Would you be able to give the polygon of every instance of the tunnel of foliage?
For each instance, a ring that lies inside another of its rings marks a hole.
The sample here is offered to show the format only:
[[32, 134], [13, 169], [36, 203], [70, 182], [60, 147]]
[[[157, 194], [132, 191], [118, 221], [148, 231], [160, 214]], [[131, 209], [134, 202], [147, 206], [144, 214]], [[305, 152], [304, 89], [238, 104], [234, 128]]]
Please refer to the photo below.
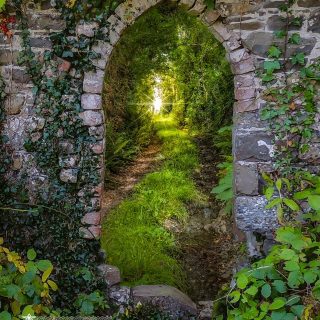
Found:
[[[154, 140], [160, 141], [162, 145], [161, 155], [163, 159], [160, 169], [148, 175], [136, 186], [133, 195], [108, 214], [103, 227], [102, 247], [106, 250], [109, 263], [119, 267], [124, 281], [130, 284], [169, 284], [183, 289], [185, 285], [185, 275], [176, 258], [178, 254], [173, 235], [164, 226], [165, 220], [172, 218], [183, 222], [188, 216], [185, 204], [189, 201], [201, 202], [201, 197], [192, 179], [192, 172], [199, 166], [197, 149], [192, 136], [206, 136], [213, 146], [219, 135], [221, 152], [227, 155], [231, 155], [231, 121], [233, 98], [233, 87], [232, 74], [222, 46], [197, 18], [180, 9], [172, 1], [153, 8], [141, 17], [127, 30], [114, 50], [107, 69], [104, 91], [104, 106], [107, 120], [106, 149], [107, 186], [112, 184], [112, 174], [119, 172], [124, 165], [129, 162], [147, 145]], [[162, 108], [156, 103], [158, 99], [162, 99]]]
[[179, 9], [171, 2], [166, 2], [152, 9], [136, 21], [134, 25], [127, 30], [114, 50], [112, 57], [108, 65], [104, 90], [104, 103], [107, 121], [107, 139], [106, 166], [109, 172], [113, 172], [119, 169], [121, 165], [131, 160], [140, 149], [149, 143], [152, 136], [152, 107], [155, 86], [160, 89], [164, 107], [163, 112], [174, 114], [179, 123], [202, 134], [213, 136], [221, 126], [230, 124], [232, 112], [233, 94], [233, 81], [229, 63], [224, 59], [225, 53], [224, 49], [200, 21], [183, 10]]

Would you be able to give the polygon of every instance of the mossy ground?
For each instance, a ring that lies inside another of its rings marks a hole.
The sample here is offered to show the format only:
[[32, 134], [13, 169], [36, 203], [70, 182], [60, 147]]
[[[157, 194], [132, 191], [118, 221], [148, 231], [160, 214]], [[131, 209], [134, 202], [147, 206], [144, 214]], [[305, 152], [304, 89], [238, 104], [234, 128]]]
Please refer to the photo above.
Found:
[[155, 172], [146, 175], [136, 187], [131, 197], [124, 201], [107, 215], [103, 223], [102, 246], [107, 252], [107, 262], [120, 267], [123, 281], [131, 285], [144, 284], [166, 284], [183, 288], [185, 284], [185, 275], [181, 266], [176, 258], [178, 252], [173, 235], [164, 226], [166, 219], [176, 219], [181, 222], [186, 221], [188, 214], [186, 203], [192, 201], [202, 201], [202, 196], [197, 190], [191, 177], [192, 173], [198, 166], [197, 149], [187, 131], [179, 128], [177, 124], [172, 117], [160, 117], [154, 120], [156, 133], [162, 142], [162, 150], [161, 154], [164, 160], [160, 169]]

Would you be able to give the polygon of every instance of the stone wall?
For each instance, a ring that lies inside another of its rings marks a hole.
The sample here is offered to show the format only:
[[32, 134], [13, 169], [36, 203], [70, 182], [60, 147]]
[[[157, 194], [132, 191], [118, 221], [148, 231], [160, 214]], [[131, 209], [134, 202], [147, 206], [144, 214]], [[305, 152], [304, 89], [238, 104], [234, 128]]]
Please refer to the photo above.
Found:
[[[266, 201], [259, 191], [261, 182], [260, 172], [271, 170], [273, 153], [272, 136], [266, 124], [259, 119], [259, 111], [264, 104], [261, 94], [263, 87], [257, 73], [263, 62], [267, 57], [267, 51], [271, 44], [278, 41], [272, 33], [283, 27], [282, 14], [278, 7], [286, 1], [256, 0], [216, 0], [216, 10], [206, 8], [201, 0], [182, 0], [178, 3], [192, 14], [198, 16], [218, 40], [223, 44], [234, 75], [235, 96], [234, 117], [233, 149], [235, 164], [235, 216], [239, 228], [246, 232], [258, 232], [268, 235], [277, 225], [275, 212], [264, 209]], [[7, 117], [3, 127], [3, 133], [8, 136], [8, 145], [12, 151], [11, 181], [22, 179], [30, 193], [31, 200], [37, 202], [32, 197], [50, 183], [46, 173], [37, 168], [32, 154], [24, 149], [24, 139], [29, 136], [33, 139], [41, 139], [44, 126], [48, 124], [48, 120], [35, 116], [35, 98], [32, 90], [33, 86], [24, 68], [17, 65], [17, 56], [21, 48], [20, 30], [15, 30], [11, 43], [0, 37], [0, 54], [1, 72], [6, 82], [7, 97], [5, 103]], [[157, 4], [159, 0], [128, 0], [117, 7], [114, 14], [110, 16], [104, 30], [109, 35], [109, 42], [99, 41], [92, 47], [95, 52], [101, 54], [101, 58], [93, 60], [97, 71], [85, 73], [81, 79], [82, 83], [81, 109], [79, 116], [90, 134], [96, 138], [97, 142], [90, 146], [88, 151], [100, 158], [99, 163], [103, 163], [105, 142], [104, 135], [104, 116], [102, 108], [102, 93], [105, 70], [112, 51], [124, 30], [151, 7]], [[320, 56], [320, 2], [316, 0], [298, 0], [292, 9], [303, 18], [303, 24], [299, 31], [303, 40], [300, 45], [289, 45], [288, 52], [296, 49], [305, 53], [309, 61]], [[52, 45], [48, 34], [64, 29], [65, 23], [48, 2], [41, 9], [37, 9], [30, 3], [27, 10], [31, 37], [30, 42], [33, 50], [41, 56], [45, 50], [50, 50]], [[82, 190], [78, 190], [79, 201], [87, 201], [87, 211], [83, 219], [85, 237], [98, 236], [100, 231], [101, 199], [103, 187], [103, 165], [97, 168], [101, 178], [99, 184], [91, 186], [91, 199], [85, 199]], [[57, 138], [61, 147], [61, 155], [59, 162], [61, 169], [60, 178], [63, 183], [76, 185], [81, 161], [75, 153], [72, 142], [67, 139], [59, 138], [59, 130], [57, 130]], [[320, 140], [314, 136], [314, 144], [307, 155], [300, 160], [307, 164], [318, 164], [320, 160]], [[77, 26], [76, 36], [84, 35], [89, 38], [93, 37], [98, 28], [97, 24], [82, 23]], [[79, 80], [79, 75], [68, 61], [57, 59], [56, 66], [58, 72], [68, 72]]]

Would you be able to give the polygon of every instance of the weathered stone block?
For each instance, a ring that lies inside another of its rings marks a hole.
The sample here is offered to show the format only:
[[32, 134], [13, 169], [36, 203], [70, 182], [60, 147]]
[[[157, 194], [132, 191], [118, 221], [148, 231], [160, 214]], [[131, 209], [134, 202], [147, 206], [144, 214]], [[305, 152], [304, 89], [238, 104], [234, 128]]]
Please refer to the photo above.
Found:
[[102, 154], [104, 151], [104, 141], [102, 140], [103, 141], [99, 141], [93, 144], [92, 143], [91, 150], [92, 150], [94, 154]]
[[213, 10], [207, 9], [204, 13], [201, 18], [203, 22], [209, 26], [210, 26], [217, 21], [217, 20], [220, 16], [220, 14], [217, 10]]
[[268, 202], [264, 196], [260, 196], [250, 197], [242, 196], [237, 198], [236, 196], [235, 203], [236, 220], [238, 228], [244, 231], [252, 231], [264, 233], [269, 233], [273, 230], [277, 229], [279, 226], [275, 209], [264, 209]]
[[[268, 29], [272, 31], [285, 30], [286, 26], [286, 21], [282, 16], [278, 15], [272, 15], [267, 21], [267, 23]], [[300, 28], [301, 27], [291, 24], [290, 24], [288, 28], [290, 30], [299, 30]]]
[[89, 110], [91, 111], [85, 111], [80, 113], [79, 116], [83, 121], [84, 125], [89, 126], [97, 126], [102, 124], [103, 122], [103, 117], [101, 113], [99, 112], [93, 111]]
[[247, 73], [249, 74], [240, 75], [236, 75], [234, 78], [234, 84], [235, 88], [250, 87], [254, 86], [255, 84], [255, 79], [254, 81], [255, 76], [254, 73]]
[[68, 140], [63, 141], [59, 142], [59, 149], [62, 154], [71, 154], [75, 152], [75, 150], [74, 141]]
[[[308, 23], [308, 31], [314, 32], [316, 33], [320, 33], [320, 9], [315, 11], [310, 15], [310, 17]], [[320, 4], [319, 5], [320, 7]]]
[[91, 226], [87, 228], [83, 227], [82, 226], [79, 230], [80, 236], [81, 236], [86, 239], [90, 240], [91, 239], [99, 239], [101, 234], [101, 226]]
[[194, 5], [196, 0], [181, 0], [179, 3], [179, 5], [187, 9], [189, 9]]
[[229, 53], [230, 62], [233, 63], [239, 63], [237, 62], [243, 61], [249, 58], [250, 56], [246, 49], [242, 48], [241, 49], [235, 50]]
[[215, 36], [218, 41], [223, 42], [228, 40], [231, 38], [231, 34], [227, 29], [225, 25], [220, 22], [216, 22], [211, 26], [209, 28], [210, 32]]
[[126, 27], [126, 25], [118, 18], [114, 15], [111, 15], [107, 20], [108, 23], [110, 24], [109, 27], [110, 30], [114, 30], [117, 34], [121, 35], [121, 34], [124, 30]]
[[251, 72], [255, 70], [255, 67], [254, 62], [252, 57], [251, 57], [247, 59], [236, 63], [231, 64], [231, 68], [233, 72], [235, 75], [239, 75]]
[[100, 70], [95, 71], [97, 72], [89, 72], [85, 73], [84, 78], [83, 84], [83, 88], [84, 92], [89, 93], [96, 93], [101, 94], [102, 92], [103, 86], [104, 72]]
[[242, 47], [242, 45], [239, 38], [234, 34], [232, 34], [230, 38], [227, 41], [223, 42], [223, 45], [227, 52], [231, 52], [232, 51], [238, 49]]
[[29, 24], [28, 25], [30, 29], [43, 30], [43, 29], [54, 30], [56, 31], [65, 29], [66, 25], [66, 23], [63, 18], [61, 18], [59, 14], [54, 13], [50, 13], [48, 14], [32, 14], [28, 15]]
[[130, 301], [131, 294], [131, 290], [129, 287], [121, 286], [120, 288], [116, 287], [114, 287], [110, 288], [109, 295], [109, 296], [113, 303], [117, 304], [115, 305], [125, 306], [129, 305]]
[[262, 22], [255, 20], [254, 21], [250, 21], [235, 23], [230, 24], [229, 27], [230, 30], [248, 30], [252, 31], [262, 29], [264, 26]]
[[62, 169], [60, 173], [60, 180], [66, 183], [76, 183], [78, 179], [78, 169]]
[[101, 54], [102, 57], [109, 56], [111, 53], [113, 49], [113, 46], [106, 42], [99, 40], [92, 48], [93, 51], [99, 54]]
[[20, 170], [22, 168], [23, 162], [23, 156], [21, 154], [17, 153], [13, 153], [12, 158], [13, 161], [12, 166], [13, 170]]
[[102, 125], [100, 126], [94, 127], [90, 127], [89, 130], [89, 134], [94, 137], [98, 140], [100, 140], [104, 138], [104, 126]]
[[61, 157], [60, 155], [59, 160], [59, 166], [63, 168], [73, 168], [78, 164], [79, 160], [77, 156], [73, 156]]
[[298, 6], [303, 7], [308, 7], [306, 8], [315, 7], [320, 7], [320, 5], [319, 0], [298, 0]]
[[83, 94], [81, 97], [81, 107], [85, 110], [101, 110], [102, 108], [102, 99], [101, 95], [95, 94]]
[[204, 4], [202, 0], [196, 0], [196, 3], [195, 4], [189, 11], [190, 14], [197, 16], [204, 12], [205, 8], [206, 10], [206, 5]]
[[258, 187], [259, 177], [258, 173], [257, 166], [256, 164], [252, 164], [240, 163], [239, 162], [235, 164], [235, 193], [237, 194], [248, 195], [258, 195]]
[[235, 88], [235, 99], [238, 100], [245, 100], [254, 99], [256, 95], [256, 91], [254, 87], [242, 87], [240, 88]]
[[253, 131], [248, 134], [239, 134], [236, 130], [235, 139], [235, 144], [234, 149], [236, 161], [246, 160], [253, 161], [259, 161], [257, 160], [266, 161], [270, 161], [273, 154], [273, 148], [270, 136], [266, 133], [258, 132]]
[[52, 43], [49, 37], [43, 37], [39, 36], [41, 37], [33, 37], [29, 39], [30, 45], [31, 47], [42, 48], [51, 49], [52, 47]]
[[309, 150], [304, 153], [300, 153], [299, 155], [299, 159], [304, 161], [308, 163], [316, 164], [320, 164], [320, 143], [312, 143], [314, 144], [309, 144]]
[[20, 113], [26, 99], [24, 95], [17, 94], [13, 94], [8, 96], [5, 101], [5, 109], [7, 114], [10, 115], [15, 115]]
[[133, 301], [136, 305], [138, 302], [145, 303], [149, 303], [153, 305], [158, 308], [165, 313], [169, 314], [173, 319], [188, 319], [193, 316], [197, 316], [197, 309], [195, 303], [186, 295], [177, 289], [173, 287], [165, 285], [143, 285], [132, 288]]
[[85, 22], [86, 23], [81, 23], [77, 25], [76, 29], [76, 33], [78, 36], [83, 35], [87, 37], [94, 37], [95, 33], [99, 26], [98, 23], [94, 22], [89, 23]]
[[248, 100], [244, 100], [238, 101], [234, 103], [234, 107], [235, 113], [239, 113], [255, 111], [255, 110], [259, 109], [259, 104], [257, 100], [255, 99], [250, 99]]
[[105, 279], [107, 283], [110, 287], [120, 283], [121, 281], [120, 269], [115, 266], [104, 264], [99, 266], [98, 265], [98, 270], [103, 278]]
[[93, 225], [100, 225], [101, 221], [101, 213], [99, 212], [88, 212], [90, 213], [86, 213], [84, 217], [82, 218], [81, 222], [82, 224]]

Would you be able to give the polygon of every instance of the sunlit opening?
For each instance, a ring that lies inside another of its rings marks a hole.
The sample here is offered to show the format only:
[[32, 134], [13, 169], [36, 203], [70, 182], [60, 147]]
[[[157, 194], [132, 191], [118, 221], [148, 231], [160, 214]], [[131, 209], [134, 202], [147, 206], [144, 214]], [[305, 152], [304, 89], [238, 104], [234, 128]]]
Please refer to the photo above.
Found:
[[[153, 107], [153, 111], [155, 114], [159, 114], [161, 110], [163, 104], [161, 96], [161, 90], [159, 86], [155, 86], [157, 87], [154, 87], [154, 92]], [[161, 83], [161, 79], [157, 77], [155, 80], [156, 83], [159, 84]]]

